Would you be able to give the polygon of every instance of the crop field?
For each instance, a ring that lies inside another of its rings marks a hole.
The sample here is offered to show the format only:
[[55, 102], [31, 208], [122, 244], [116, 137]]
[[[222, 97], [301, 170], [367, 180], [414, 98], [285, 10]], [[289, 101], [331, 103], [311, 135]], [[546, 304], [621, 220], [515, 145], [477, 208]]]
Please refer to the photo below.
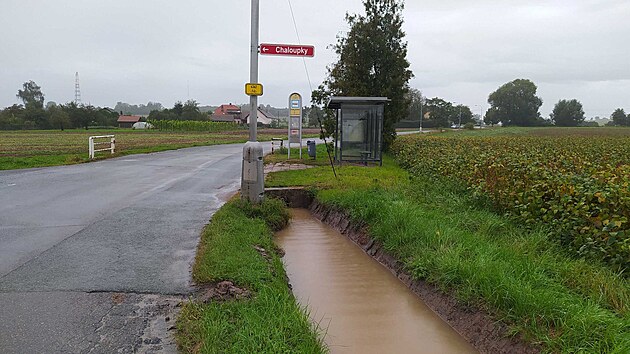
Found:
[[573, 252], [591, 259], [603, 260], [618, 270], [626, 270], [630, 265], [630, 129], [589, 128], [571, 129], [510, 129], [502, 128], [477, 133], [461, 134], [451, 133], [401, 137], [395, 142], [393, 149], [401, 164], [415, 174], [443, 176], [461, 181], [476, 195], [488, 199], [498, 209], [529, 225], [547, 225], [552, 236]]
[[[248, 138], [248, 131], [243, 129], [217, 132], [168, 132], [113, 129], [111, 130], [89, 130], [47, 131], [0, 131], [0, 170], [49, 166], [84, 162], [88, 160], [88, 137], [96, 135], [116, 135], [116, 156], [137, 153], [144, 153], [198, 146], [246, 142]], [[275, 137], [286, 137], [287, 132], [283, 129], [259, 129], [258, 134], [258, 141], [268, 141]], [[315, 131], [304, 131], [305, 135], [316, 135]], [[102, 157], [108, 157], [107, 153], [102, 155]]]

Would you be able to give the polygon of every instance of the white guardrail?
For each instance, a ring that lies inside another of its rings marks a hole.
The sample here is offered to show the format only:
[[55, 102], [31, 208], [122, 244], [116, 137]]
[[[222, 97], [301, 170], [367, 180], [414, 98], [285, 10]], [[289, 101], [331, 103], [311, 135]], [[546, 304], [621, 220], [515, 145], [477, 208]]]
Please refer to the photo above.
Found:
[[[105, 151], [111, 151], [111, 155], [115, 153], [115, 135], [106, 135], [104, 136], [93, 136], [89, 137], [89, 153], [90, 159], [95, 159], [95, 153]], [[104, 145], [109, 145], [109, 147], [97, 149], [96, 147]], [[109, 141], [97, 141], [103, 139], [109, 139]]]

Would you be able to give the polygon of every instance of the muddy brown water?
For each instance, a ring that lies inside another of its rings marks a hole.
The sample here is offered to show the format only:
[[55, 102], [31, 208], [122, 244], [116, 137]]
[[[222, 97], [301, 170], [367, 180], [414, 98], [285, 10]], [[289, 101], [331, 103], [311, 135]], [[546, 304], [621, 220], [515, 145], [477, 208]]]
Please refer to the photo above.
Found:
[[285, 250], [284, 262], [294, 293], [300, 304], [308, 308], [311, 318], [326, 333], [324, 339], [332, 353], [476, 353], [478, 352], [447, 324], [442, 320], [386, 268], [364, 253], [358, 246], [335, 230], [317, 220], [306, 209], [293, 209], [291, 225], [276, 235], [276, 243]]

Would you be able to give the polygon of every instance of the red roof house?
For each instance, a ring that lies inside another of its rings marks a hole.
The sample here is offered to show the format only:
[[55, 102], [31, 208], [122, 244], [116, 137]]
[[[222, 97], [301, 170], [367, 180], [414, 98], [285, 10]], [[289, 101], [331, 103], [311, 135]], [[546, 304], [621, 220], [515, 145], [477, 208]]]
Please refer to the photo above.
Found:
[[237, 106], [230, 103], [226, 105], [222, 105], [215, 110], [211, 117], [211, 121], [224, 122], [232, 122], [241, 123], [241, 109]]
[[119, 128], [132, 128], [134, 123], [140, 122], [143, 118], [142, 116], [130, 115], [120, 115], [117, 121], [118, 125], [119, 123]]

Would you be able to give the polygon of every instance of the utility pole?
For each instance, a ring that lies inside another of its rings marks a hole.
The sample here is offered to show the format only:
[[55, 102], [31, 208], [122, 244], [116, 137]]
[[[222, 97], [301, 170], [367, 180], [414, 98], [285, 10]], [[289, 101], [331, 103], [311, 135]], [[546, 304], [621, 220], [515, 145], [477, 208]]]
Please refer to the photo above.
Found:
[[422, 97], [421, 95], [420, 102], [420, 119], [419, 132], [422, 133], [422, 129], [423, 115], [423, 106]]
[[[249, 201], [253, 203], [261, 203], [264, 198], [264, 173], [263, 150], [262, 145], [257, 140], [257, 115], [258, 97], [255, 95], [250, 95], [249, 133], [249, 142], [246, 143], [243, 149], [243, 155], [241, 189], [241, 199]], [[250, 64], [250, 84], [258, 84], [258, 62], [259, 40], [259, 0], [251, 0], [251, 31]]]

